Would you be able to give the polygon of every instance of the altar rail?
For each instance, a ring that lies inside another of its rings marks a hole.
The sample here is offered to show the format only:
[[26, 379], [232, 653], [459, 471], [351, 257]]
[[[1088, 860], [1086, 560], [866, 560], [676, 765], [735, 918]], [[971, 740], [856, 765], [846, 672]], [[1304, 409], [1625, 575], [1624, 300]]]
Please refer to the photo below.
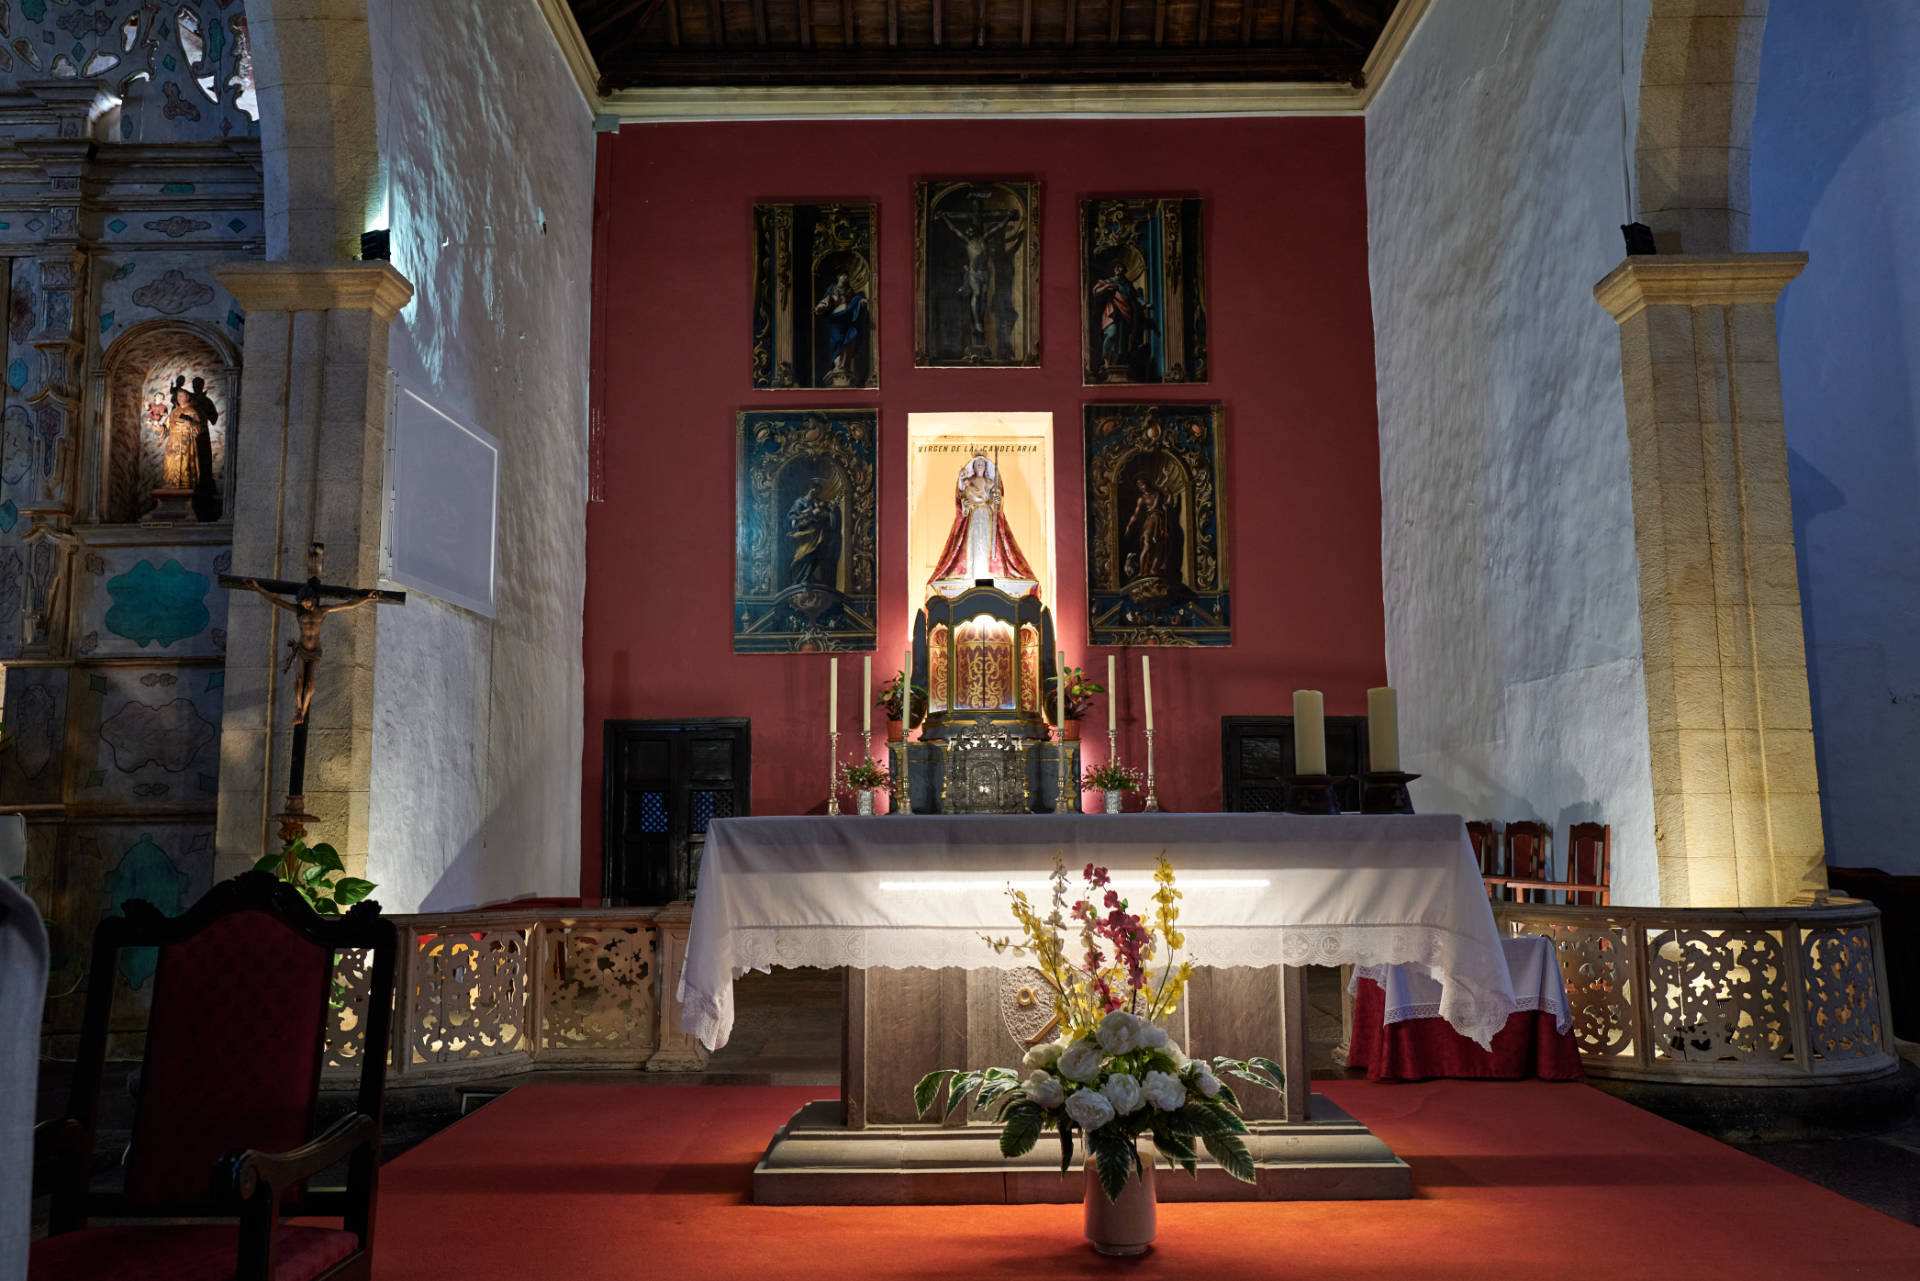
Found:
[[1848, 900], [1819, 906], [1737, 909], [1497, 904], [1494, 912], [1505, 931], [1549, 937], [1557, 948], [1584, 1070], [1593, 1077], [1747, 1086], [1823, 1084], [1864, 1080], [1897, 1072], [1879, 911], [1869, 903]]
[[[645, 1067], [651, 1070], [698, 1069], [706, 1053], [679, 1032], [678, 1004], [672, 999], [684, 953], [690, 906], [678, 903], [664, 908], [585, 911], [550, 909], [394, 916], [400, 936], [387, 1080], [395, 1085], [489, 1077], [539, 1068]], [[336, 955], [336, 1001], [324, 1065], [328, 1076], [354, 1075], [363, 1052], [368, 973], [364, 954], [346, 951]]]

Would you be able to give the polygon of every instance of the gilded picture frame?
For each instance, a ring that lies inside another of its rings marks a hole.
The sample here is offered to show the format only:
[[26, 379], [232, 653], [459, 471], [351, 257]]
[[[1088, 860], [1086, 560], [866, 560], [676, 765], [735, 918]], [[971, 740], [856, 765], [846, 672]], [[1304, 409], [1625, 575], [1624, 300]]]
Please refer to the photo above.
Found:
[[1198, 198], [1112, 197], [1085, 200], [1080, 205], [1081, 350], [1084, 385], [1203, 383], [1208, 380], [1204, 202]]
[[915, 367], [1031, 367], [1040, 364], [1040, 184], [1033, 180], [942, 179], [915, 183]]

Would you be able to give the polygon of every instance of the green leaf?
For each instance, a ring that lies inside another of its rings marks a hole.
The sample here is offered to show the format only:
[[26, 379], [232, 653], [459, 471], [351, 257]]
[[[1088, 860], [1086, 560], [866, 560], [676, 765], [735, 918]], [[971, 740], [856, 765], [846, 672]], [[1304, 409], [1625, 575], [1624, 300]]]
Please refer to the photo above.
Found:
[[923, 1115], [932, 1107], [937, 1099], [941, 1085], [958, 1073], [950, 1069], [943, 1069], [930, 1072], [917, 1083], [914, 1090], [914, 1100], [918, 1114]]
[[1002, 1156], [1009, 1158], [1016, 1158], [1025, 1155], [1034, 1148], [1045, 1125], [1045, 1114], [1038, 1106], [1030, 1105], [1010, 1109], [1006, 1125], [1000, 1137], [999, 1146]]
[[307, 859], [325, 871], [344, 872], [344, 865], [335, 849], [329, 844], [322, 843], [312, 847]]
[[1231, 1126], [1223, 1119], [1218, 1111], [1196, 1101], [1188, 1104], [1168, 1115], [1168, 1127], [1171, 1134], [1182, 1136], [1205, 1137], [1211, 1135], [1226, 1135], [1233, 1132]]
[[1019, 1083], [995, 1079], [991, 1079], [982, 1085], [976, 1098], [976, 1107], [984, 1108], [1006, 1095], [1019, 1089]]
[[1063, 1176], [1069, 1172], [1074, 1154], [1073, 1124], [1068, 1116], [1062, 1113], [1058, 1119], [1057, 1128], [1061, 1149], [1061, 1172]]
[[947, 1105], [944, 1118], [951, 1118], [966, 1101], [968, 1095], [981, 1085], [980, 1075], [975, 1071], [960, 1076], [950, 1085]]
[[1223, 1080], [1220, 1084], [1218, 1097], [1237, 1112], [1241, 1107], [1236, 1093]]
[[306, 864], [301, 866], [298, 875], [298, 880], [302, 883], [309, 886], [317, 885], [327, 874], [327, 870], [313, 864]]
[[282, 857], [278, 854], [269, 854], [264, 856], [255, 863], [251, 870], [258, 872], [270, 872], [277, 873]]
[[1183, 1169], [1191, 1176], [1197, 1177], [1197, 1154], [1194, 1148], [1178, 1137], [1170, 1135], [1162, 1137], [1156, 1133], [1155, 1143], [1158, 1150], [1169, 1159], [1170, 1164]]
[[313, 903], [315, 911], [320, 914], [327, 915], [340, 915], [340, 909], [334, 901], [328, 898], [314, 898]]
[[342, 876], [334, 885], [334, 898], [341, 906], [350, 906], [364, 900], [376, 887], [375, 883], [359, 878]]
[[1279, 1064], [1270, 1058], [1256, 1056], [1250, 1061], [1259, 1067], [1272, 1077], [1272, 1082], [1261, 1081], [1269, 1088], [1280, 1092], [1284, 1087], [1286, 1078], [1284, 1072]]
[[1089, 1146], [1095, 1160], [1097, 1175], [1103, 1191], [1110, 1202], [1116, 1202], [1135, 1170], [1138, 1159], [1134, 1138], [1110, 1124], [1091, 1133], [1088, 1137]]
[[1255, 1183], [1255, 1169], [1253, 1161], [1244, 1144], [1236, 1135], [1210, 1135], [1202, 1137], [1207, 1153], [1230, 1175], [1241, 1182]]

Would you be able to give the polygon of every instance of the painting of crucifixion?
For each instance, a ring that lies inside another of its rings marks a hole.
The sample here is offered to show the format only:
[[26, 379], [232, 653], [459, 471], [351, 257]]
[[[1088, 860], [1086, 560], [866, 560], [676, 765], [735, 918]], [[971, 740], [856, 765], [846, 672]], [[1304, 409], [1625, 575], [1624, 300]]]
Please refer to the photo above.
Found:
[[916, 183], [915, 366], [1033, 366], [1039, 364], [1039, 182], [1019, 180], [941, 180]]

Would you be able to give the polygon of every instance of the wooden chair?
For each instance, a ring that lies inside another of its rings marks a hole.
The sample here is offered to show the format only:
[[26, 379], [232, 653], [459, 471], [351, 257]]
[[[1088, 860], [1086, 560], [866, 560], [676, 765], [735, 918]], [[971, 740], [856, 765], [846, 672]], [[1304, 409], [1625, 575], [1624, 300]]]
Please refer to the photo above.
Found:
[[1610, 904], [1610, 826], [1595, 822], [1583, 822], [1570, 825], [1568, 835], [1567, 880], [1571, 885], [1594, 887], [1588, 890], [1568, 889], [1564, 900], [1569, 904], [1606, 906]]
[[1500, 876], [1505, 873], [1501, 863], [1501, 849], [1491, 822], [1484, 820], [1475, 820], [1464, 823], [1468, 838], [1478, 861], [1483, 876]]
[[[261, 871], [216, 885], [184, 915], [171, 919], [137, 899], [101, 924], [95, 936], [82, 1034], [67, 1116], [41, 1125], [35, 1136], [53, 1185], [49, 1236], [32, 1247], [29, 1281], [82, 1281], [94, 1277], [232, 1276], [241, 1281], [368, 1277], [397, 935], [373, 902], [362, 902], [341, 916], [321, 916], [290, 886]], [[123, 1193], [90, 1191], [96, 1111], [121, 948], [160, 949]], [[336, 950], [366, 949], [370, 976], [356, 1111], [315, 1137], [314, 1128]], [[227, 1222], [88, 1227], [88, 1218], [223, 1219]], [[345, 1160], [345, 1191], [309, 1189], [306, 1181]], [[342, 1229], [282, 1224], [284, 1214], [343, 1218]]]
[[1506, 874], [1510, 879], [1509, 888], [1520, 902], [1546, 902], [1544, 889], [1519, 887], [1517, 881], [1546, 882], [1551, 880], [1551, 856], [1552, 830], [1543, 822], [1517, 819], [1506, 824], [1504, 836]]

